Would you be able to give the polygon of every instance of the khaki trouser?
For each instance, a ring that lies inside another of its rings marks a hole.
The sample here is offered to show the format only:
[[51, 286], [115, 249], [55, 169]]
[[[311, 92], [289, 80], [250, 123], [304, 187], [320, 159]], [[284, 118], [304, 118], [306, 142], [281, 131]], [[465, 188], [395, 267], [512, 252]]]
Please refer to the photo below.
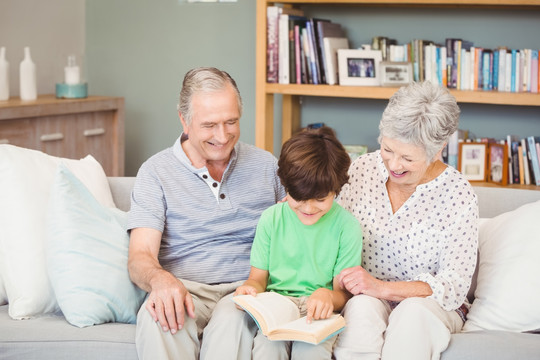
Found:
[[145, 307], [146, 301], [139, 311], [137, 319], [136, 338], [136, 346], [139, 359], [195, 359], [225, 359], [250, 359], [254, 335], [257, 328], [248, 315], [242, 311], [238, 311], [230, 298], [237, 287], [243, 284], [243, 281], [216, 285], [208, 285], [185, 280], [182, 281], [192, 296], [195, 309], [196, 318], [193, 319], [186, 315], [183, 328], [174, 335], [169, 331], [164, 332], [159, 323], [154, 321]]
[[[311, 360], [327, 360], [331, 359], [332, 353], [332, 347], [336, 340], [336, 336], [326, 340], [320, 344], [315, 345], [298, 341], [293, 342], [289, 341], [270, 341], [258, 329], [254, 342], [252, 359], [259, 360], [289, 360], [287, 359], [298, 360], [302, 359]], [[307, 306], [306, 302], [308, 297], [289, 297], [299, 308], [301, 316], [307, 315]]]
[[350, 299], [344, 309], [344, 315], [347, 322], [346, 328], [338, 337], [334, 354], [337, 360], [359, 359], [366, 360], [395, 360], [440, 360], [440, 355], [448, 346], [452, 334], [460, 331], [463, 325], [463, 321], [456, 311], [445, 311], [434, 300], [427, 298], [410, 298], [403, 300], [393, 311], [386, 301], [378, 299], [365, 295], [357, 295]]

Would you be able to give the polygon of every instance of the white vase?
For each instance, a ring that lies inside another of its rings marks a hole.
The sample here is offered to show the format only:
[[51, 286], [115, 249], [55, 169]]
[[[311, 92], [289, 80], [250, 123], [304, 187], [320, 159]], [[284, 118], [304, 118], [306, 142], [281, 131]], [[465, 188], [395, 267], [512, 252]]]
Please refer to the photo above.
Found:
[[37, 88], [36, 71], [36, 67], [31, 58], [30, 53], [30, 48], [25, 46], [24, 51], [24, 58], [20, 64], [20, 98], [25, 101], [37, 99]]
[[1, 47], [0, 50], [0, 101], [9, 100], [9, 63], [5, 57], [5, 47]]

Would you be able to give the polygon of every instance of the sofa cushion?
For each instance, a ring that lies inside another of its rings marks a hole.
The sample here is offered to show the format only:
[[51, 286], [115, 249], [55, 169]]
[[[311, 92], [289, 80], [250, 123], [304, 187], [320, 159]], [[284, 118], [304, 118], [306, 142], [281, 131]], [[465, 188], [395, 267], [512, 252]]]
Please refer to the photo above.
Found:
[[105, 207], [98, 202], [80, 180], [75, 177], [64, 165], [60, 164], [51, 190], [48, 217], [46, 252], [48, 272], [59, 306], [68, 322], [75, 326], [82, 327], [111, 322], [135, 323], [137, 313], [146, 294], [130, 281], [127, 266], [129, 237], [126, 230], [127, 220], [127, 213], [118, 209]]
[[517, 360], [535, 360], [539, 359], [540, 349], [540, 335], [536, 334], [518, 333], [514, 333], [502, 331], [485, 330], [462, 333], [452, 334], [448, 349], [441, 354], [441, 360]]
[[479, 257], [477, 286], [475, 292], [475, 298], [462, 331], [489, 330], [503, 330], [519, 332], [540, 329], [540, 262], [537, 257], [540, 252], [540, 200], [520, 207], [512, 211], [502, 214], [482, 223], [479, 232]]
[[61, 314], [50, 313], [29, 320], [19, 321], [11, 319], [8, 315], [8, 305], [0, 306], [0, 359], [5, 360], [33, 359], [46, 360], [137, 360], [137, 355], [135, 345], [135, 325], [116, 323], [110, 323], [83, 328], [78, 328], [69, 324]]
[[0, 145], [0, 205], [0, 266], [0, 270], [10, 305], [9, 312], [13, 318], [21, 319], [56, 310], [57, 306], [48, 277], [45, 263], [44, 244], [46, 209], [53, 178], [58, 164], [62, 162], [85, 184], [100, 203], [106, 206], [114, 206], [106, 176], [100, 164], [91, 155], [81, 160], [64, 159], [48, 155], [42, 152], [9, 145]]

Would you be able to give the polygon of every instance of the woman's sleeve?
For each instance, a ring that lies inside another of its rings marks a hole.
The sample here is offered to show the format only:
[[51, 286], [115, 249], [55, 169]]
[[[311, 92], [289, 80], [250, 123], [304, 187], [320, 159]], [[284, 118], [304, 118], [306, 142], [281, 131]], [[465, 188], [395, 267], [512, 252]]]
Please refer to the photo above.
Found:
[[427, 273], [419, 274], [413, 280], [427, 282], [434, 293], [429, 297], [437, 301], [444, 310], [450, 311], [459, 308], [464, 302], [470, 287], [477, 260], [478, 232], [478, 208], [476, 195], [472, 193], [472, 198], [464, 199], [460, 201], [463, 206], [458, 208], [448, 209], [448, 213], [439, 215], [448, 217], [450, 213], [455, 214], [452, 219], [453, 223], [445, 232], [445, 238], [441, 246], [439, 260], [439, 267], [434, 275]]

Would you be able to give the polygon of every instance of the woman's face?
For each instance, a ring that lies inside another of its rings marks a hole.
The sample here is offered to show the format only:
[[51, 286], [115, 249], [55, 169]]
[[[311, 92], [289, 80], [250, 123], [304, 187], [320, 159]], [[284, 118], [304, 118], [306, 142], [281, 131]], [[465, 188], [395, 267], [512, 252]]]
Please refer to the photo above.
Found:
[[405, 143], [392, 138], [382, 137], [381, 142], [381, 155], [385, 166], [389, 173], [389, 180], [398, 185], [416, 186], [420, 184], [425, 177], [427, 171], [431, 164], [428, 160], [424, 149], [420, 146]]

